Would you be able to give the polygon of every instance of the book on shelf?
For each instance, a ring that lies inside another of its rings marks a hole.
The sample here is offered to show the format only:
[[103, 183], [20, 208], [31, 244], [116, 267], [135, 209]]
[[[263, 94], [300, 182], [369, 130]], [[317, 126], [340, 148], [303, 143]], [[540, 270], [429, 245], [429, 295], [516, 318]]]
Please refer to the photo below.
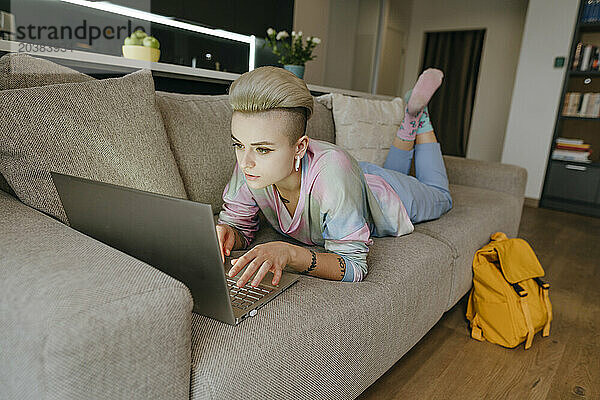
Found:
[[584, 144], [584, 140], [582, 139], [578, 139], [568, 138], [558, 137], [555, 141], [556, 143], [565, 144]]
[[581, 18], [581, 23], [593, 23], [600, 22], [600, 0], [584, 0], [584, 7], [583, 12]]
[[557, 160], [582, 162], [587, 163], [592, 163], [590, 156], [593, 152], [590, 144], [584, 143], [583, 139], [574, 139], [558, 137], [555, 141], [555, 147], [552, 153], [552, 159]]
[[592, 44], [581, 42], [579, 42], [576, 47], [571, 68], [572, 71], [600, 71], [600, 46], [596, 46]]
[[564, 99], [562, 111], [563, 116], [581, 117], [590, 118], [600, 118], [600, 93], [594, 93], [590, 92], [586, 93], [576, 92], [567, 92]]

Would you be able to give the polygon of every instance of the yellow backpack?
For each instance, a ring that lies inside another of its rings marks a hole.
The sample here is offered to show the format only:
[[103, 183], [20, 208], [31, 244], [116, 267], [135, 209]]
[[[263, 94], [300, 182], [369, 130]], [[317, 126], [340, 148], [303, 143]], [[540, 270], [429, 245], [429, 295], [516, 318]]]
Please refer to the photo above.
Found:
[[535, 334], [543, 329], [542, 337], [549, 336], [552, 308], [549, 297], [549, 284], [540, 279], [545, 273], [530, 245], [525, 240], [518, 238], [509, 238], [502, 232], [497, 232], [491, 235], [491, 242], [477, 251], [473, 261], [473, 285], [468, 300], [466, 316], [470, 323], [472, 338], [481, 341], [485, 340], [509, 348], [514, 348], [525, 340], [525, 349], [530, 348]]

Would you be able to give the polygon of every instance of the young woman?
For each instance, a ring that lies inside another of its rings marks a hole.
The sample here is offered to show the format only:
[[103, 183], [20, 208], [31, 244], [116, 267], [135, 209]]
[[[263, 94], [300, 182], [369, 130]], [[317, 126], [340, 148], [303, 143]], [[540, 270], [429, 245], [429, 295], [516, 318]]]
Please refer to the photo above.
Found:
[[[366, 256], [373, 241], [370, 237], [399, 236], [411, 233], [415, 223], [438, 218], [453, 207], [442, 154], [429, 120], [426, 105], [441, 83], [443, 74], [439, 70], [427, 69], [419, 78], [413, 90], [407, 93], [405, 116], [383, 168], [369, 162], [359, 162], [343, 149], [331, 143], [306, 137], [306, 125], [313, 112], [313, 98], [304, 81], [282, 68], [265, 66], [243, 74], [229, 86], [229, 100], [232, 106], [231, 137], [237, 160], [232, 176], [223, 193], [224, 204], [216, 228], [223, 259], [233, 249], [247, 249], [259, 228], [259, 209], [276, 231], [306, 244], [324, 247], [329, 252], [320, 252], [281, 241], [258, 244], [233, 262], [228, 276], [234, 276], [246, 267], [237, 284], [242, 287], [254, 276], [251, 285], [257, 287], [268, 271], [273, 273], [272, 285], [277, 285], [286, 265], [301, 273], [332, 280], [361, 281], [367, 274]], [[416, 178], [408, 175], [414, 153]]]

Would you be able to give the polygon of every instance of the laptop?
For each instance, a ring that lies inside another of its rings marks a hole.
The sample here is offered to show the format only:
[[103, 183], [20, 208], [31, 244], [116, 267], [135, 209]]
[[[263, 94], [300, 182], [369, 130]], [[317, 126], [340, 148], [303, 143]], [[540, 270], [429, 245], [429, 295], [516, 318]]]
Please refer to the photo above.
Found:
[[239, 289], [235, 284], [245, 271], [246, 266], [234, 277], [230, 278], [225, 274], [232, 266], [230, 262], [232, 256], [226, 256], [223, 263], [218, 241], [211, 205], [58, 173], [51, 172], [52, 178], [72, 228], [151, 265], [183, 283], [190, 289], [194, 302], [193, 311], [197, 313], [235, 326], [249, 316], [254, 317], [257, 311], [297, 281], [298, 275], [284, 271], [278, 284], [272, 285], [273, 273], [269, 271], [255, 289], [248, 283]]

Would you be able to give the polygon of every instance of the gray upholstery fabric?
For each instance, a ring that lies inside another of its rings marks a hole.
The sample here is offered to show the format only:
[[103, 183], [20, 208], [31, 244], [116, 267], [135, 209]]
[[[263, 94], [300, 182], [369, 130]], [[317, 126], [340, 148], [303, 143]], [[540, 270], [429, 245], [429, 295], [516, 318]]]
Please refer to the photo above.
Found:
[[476, 251], [490, 241], [490, 236], [497, 231], [502, 231], [510, 237], [517, 237], [522, 207], [522, 200], [504, 192], [498, 192], [487, 189], [451, 184], [449, 188], [453, 199], [453, 208], [439, 219], [415, 224], [415, 231], [432, 237], [436, 239], [451, 252], [453, 258], [451, 279], [452, 287], [444, 312], [453, 307], [472, 286], [472, 262]]
[[156, 100], [163, 119], [174, 156], [179, 168], [189, 199], [211, 205], [214, 213], [219, 212], [222, 204], [222, 193], [231, 176], [235, 162], [235, 154], [231, 144], [231, 107], [228, 102], [228, 95], [200, 95], [178, 94], [156, 91]]
[[[94, 78], [74, 70], [46, 60], [23, 53], [8, 53], [0, 58], [0, 90], [13, 89], [42, 86], [50, 84], [62, 83], [83, 82], [95, 79]], [[4, 177], [0, 173], [0, 189], [16, 197], [16, 195]]]
[[5, 193], [9, 194], [14, 197], [16, 197], [16, 195], [6, 180], [3, 175], [0, 174], [0, 190], [4, 191]]
[[[367, 259], [370, 269], [364, 281], [356, 283], [339, 282], [301, 275], [299, 281], [261, 309], [256, 316], [233, 327], [197, 314], [192, 317], [192, 368], [191, 399], [255, 399], [274, 398], [297, 399], [353, 399], [376, 380], [429, 331], [442, 315], [450, 291], [451, 251], [433, 238], [417, 232], [400, 238], [375, 238]], [[262, 225], [252, 246], [272, 240], [287, 240], [268, 226]], [[235, 251], [236, 256], [244, 251]]]
[[192, 298], [187, 287], [151, 266], [80, 233], [0, 192], [0, 349], [0, 396], [4, 399], [135, 399], [187, 399], [189, 395]]
[[314, 105], [313, 114], [309, 120], [307, 126], [307, 133], [308, 137], [335, 143], [335, 127], [332, 113], [322, 104], [314, 100]]
[[494, 162], [490, 162], [453, 156], [443, 155], [449, 182], [454, 184], [468, 186], [483, 188], [501, 192], [505, 192], [519, 198], [523, 201], [527, 179], [527, 169], [514, 165]]
[[[232, 109], [227, 95], [200, 95], [180, 94], [156, 91], [156, 100], [162, 116], [175, 158], [179, 167], [184, 184], [190, 200], [210, 204], [215, 214], [221, 211], [223, 190], [230, 179], [236, 160], [230, 137]], [[315, 101], [313, 115], [307, 125], [307, 136], [314, 138], [334, 142], [334, 130], [332, 114], [326, 107]]]
[[72, 69], [38, 57], [34, 57], [24, 53], [8, 53], [0, 58], [0, 90], [25, 88], [42, 86], [52, 84], [83, 82], [95, 80], [96, 79]]
[[155, 103], [153, 79], [150, 70], [140, 70], [120, 78], [113, 78], [77, 83], [69, 83], [0, 91], [0, 156], [0, 170], [19, 198], [23, 202], [64, 222], [68, 221], [50, 175], [50, 170], [182, 198], [187, 198], [181, 177], [169, 146], [162, 120]]

